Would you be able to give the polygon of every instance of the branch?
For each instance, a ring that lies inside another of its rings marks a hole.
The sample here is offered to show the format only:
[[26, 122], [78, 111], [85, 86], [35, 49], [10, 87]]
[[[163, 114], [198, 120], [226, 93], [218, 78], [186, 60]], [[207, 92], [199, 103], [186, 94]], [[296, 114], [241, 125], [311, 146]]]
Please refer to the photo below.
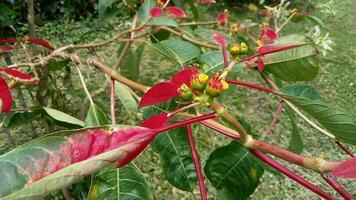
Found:
[[346, 200], [353, 200], [355, 199], [343, 186], [334, 179], [332, 177], [330, 174], [322, 174], [323, 179], [332, 187]]
[[267, 129], [265, 133], [263, 134], [265, 135], [269, 135], [273, 132], [272, 131], [276, 124], [283, 110], [285, 103], [283, 100], [279, 105], [270, 124]]

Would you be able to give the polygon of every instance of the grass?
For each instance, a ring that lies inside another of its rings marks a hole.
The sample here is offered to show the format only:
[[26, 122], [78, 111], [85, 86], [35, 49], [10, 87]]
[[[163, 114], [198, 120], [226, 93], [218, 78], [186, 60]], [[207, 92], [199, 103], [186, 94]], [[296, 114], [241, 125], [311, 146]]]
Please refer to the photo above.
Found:
[[[356, 11], [353, 0], [337, 1], [320, 0], [316, 1], [301, 1], [303, 8], [322, 18], [326, 25], [326, 31], [330, 32], [330, 37], [335, 43], [333, 50], [322, 60], [320, 73], [317, 79], [310, 83], [319, 91], [329, 104], [343, 109], [352, 115], [356, 116], [355, 98], [356, 94], [355, 80], [356, 70], [356, 39], [356, 24], [352, 22], [356, 21]], [[233, 94], [226, 97], [225, 101], [231, 111], [245, 117], [252, 126], [253, 133], [261, 136], [272, 118], [272, 114], [278, 106], [276, 100], [271, 96], [261, 92], [248, 90], [244, 88], [238, 88]], [[101, 30], [100, 36], [107, 37], [128, 24], [122, 21], [115, 23], [119, 26], [103, 26], [99, 24], [91, 28], [91, 22], [69, 22], [65, 30], [61, 30], [61, 24], [51, 24], [39, 29], [41, 35], [48, 34], [48, 40], [52, 41], [57, 45], [70, 43], [87, 42], [98, 37], [91, 30]], [[136, 161], [144, 173], [154, 192], [155, 199], [194, 199], [193, 195], [199, 200], [198, 187], [194, 189], [194, 194], [182, 192], [173, 187], [165, 180], [160, 164], [159, 156], [149, 147]], [[269, 199], [319, 199], [317, 196], [294, 182], [284, 177], [265, 172], [260, 185], [250, 199], [262, 200]], [[327, 159], [338, 160], [348, 158], [345, 154], [341, 152], [334, 142], [316, 131], [299, 119], [298, 123], [305, 147], [302, 155], [315, 156], [325, 153]], [[141, 66], [142, 70], [140, 80], [143, 84], [151, 85], [158, 80], [167, 78], [167, 71], [172, 72], [172, 64], [156, 54], [147, 50]], [[203, 165], [210, 152], [215, 148], [227, 144], [228, 140], [204, 128], [198, 128], [195, 132], [198, 147]], [[292, 127], [286, 114], [282, 115], [272, 135], [264, 138], [267, 142], [279, 145], [284, 148], [288, 147]], [[320, 175], [286, 163], [297, 172], [315, 184], [324, 188], [330, 193], [335, 194], [323, 181]], [[101, 48], [98, 52], [108, 64], [112, 65], [118, 48], [118, 44], [109, 46], [106, 50]], [[98, 81], [98, 75], [87, 69], [85, 75], [90, 87], [91, 91], [97, 90], [105, 79], [101, 77]], [[27, 131], [25, 126], [12, 131], [18, 144], [28, 141], [29, 137], [21, 133]], [[249, 81], [262, 83], [261, 79], [252, 71], [244, 71], [237, 76]], [[108, 110], [108, 99], [106, 94], [99, 95], [96, 99]], [[5, 152], [10, 148], [1, 134], [0, 139], [0, 151]], [[121, 123], [133, 123], [139, 120], [139, 116], [134, 120], [119, 116]], [[356, 182], [344, 181], [351, 192], [356, 190]], [[81, 98], [74, 98], [77, 92], [68, 99], [76, 104], [80, 104]], [[66, 107], [74, 114], [80, 109], [76, 107]], [[76, 91], [80, 91], [80, 85], [75, 81]], [[210, 195], [215, 193], [212, 187], [208, 187]], [[118, 113], [124, 113], [123, 108], [118, 107]], [[77, 80], [74, 72], [73, 80]], [[44, 133], [43, 129], [37, 130]]]

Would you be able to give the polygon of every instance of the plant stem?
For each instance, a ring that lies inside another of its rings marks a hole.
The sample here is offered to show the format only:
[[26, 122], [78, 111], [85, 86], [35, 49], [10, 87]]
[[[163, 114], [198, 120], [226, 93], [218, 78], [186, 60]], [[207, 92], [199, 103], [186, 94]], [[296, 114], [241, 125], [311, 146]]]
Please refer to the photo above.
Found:
[[328, 174], [322, 174], [323, 179], [332, 187], [346, 200], [355, 200], [355, 199], [343, 186], [334, 179], [333, 179], [331, 175], [327, 173]]
[[273, 132], [272, 131], [276, 124], [283, 110], [285, 103], [283, 100], [279, 105], [270, 124], [267, 129], [265, 133], [263, 134], [265, 135], [269, 135]]
[[74, 58], [73, 57], [73, 61], [75, 64], [79, 77], [82, 84], [82, 85], [87, 97], [89, 100], [91, 104], [95, 104], [94, 103], [89, 91], [88, 90], [86, 86], [86, 84], [83, 77], [81, 73], [79, 64], [76, 62], [74, 62]]
[[336, 199], [316, 186], [290, 170], [288, 168], [274, 160], [268, 156], [261, 152], [253, 149], [249, 151], [255, 156], [262, 161], [280, 172], [295, 181], [311, 191], [328, 200], [336, 200]]
[[350, 151], [350, 149], [343, 144], [336, 140], [336, 144], [346, 153], [352, 157], [354, 157], [353, 153]]
[[264, 91], [270, 93], [275, 93], [275, 91], [271, 88], [266, 87], [258, 85], [251, 83], [241, 81], [237, 80], [226, 80], [226, 82], [231, 84], [238, 85], [254, 89]]
[[161, 128], [156, 130], [157, 132], [158, 133], [166, 131], [173, 129], [190, 124], [197, 122], [203, 121], [208, 119], [212, 119], [217, 117], [217, 114], [215, 113], [212, 113], [208, 114], [196, 117], [191, 118], [187, 120], [178, 122]]
[[180, 23], [179, 26], [196, 26], [200, 25], [198, 26], [210, 25], [214, 25], [218, 24], [218, 21], [216, 20], [212, 21], [202, 22], [192, 22]]
[[195, 142], [193, 136], [191, 124], [185, 126], [187, 131], [187, 134], [189, 142], [191, 152], [194, 164], [198, 178], [199, 187], [200, 191], [201, 200], [207, 200], [207, 196], [206, 187], [204, 182], [204, 178], [202, 172], [198, 153], [195, 147]]
[[111, 90], [110, 94], [111, 94], [110, 96], [111, 104], [110, 108], [111, 106], [111, 116], [112, 124], [114, 125], [116, 124], [115, 109], [115, 80], [111, 79]]

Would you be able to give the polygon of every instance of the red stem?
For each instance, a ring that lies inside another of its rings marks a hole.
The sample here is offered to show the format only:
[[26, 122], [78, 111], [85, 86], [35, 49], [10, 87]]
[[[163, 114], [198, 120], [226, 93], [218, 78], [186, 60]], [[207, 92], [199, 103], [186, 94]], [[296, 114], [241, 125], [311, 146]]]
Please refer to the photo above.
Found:
[[200, 123], [207, 127], [220, 133], [235, 140], [239, 140], [240, 138], [240, 136], [235, 133], [231, 132], [230, 130], [224, 129], [221, 128], [210, 123], [208, 123], [205, 121], [201, 121]]
[[110, 96], [111, 104], [111, 116], [112, 124], [116, 124], [115, 109], [115, 80], [113, 79], [111, 79], [111, 94], [110, 92], [111, 98]]
[[273, 132], [272, 131], [276, 124], [283, 110], [285, 103], [283, 100], [279, 105], [270, 124], [267, 129], [264, 135], [269, 135]]
[[346, 200], [353, 200], [355, 199], [343, 186], [334, 179], [332, 177], [330, 174], [323, 174], [322, 176], [325, 181], [332, 187]]
[[228, 81], [228, 83], [242, 86], [251, 88], [264, 91], [270, 93], [275, 93], [275, 91], [271, 88], [266, 87], [258, 85], [251, 83], [235, 80], [226, 80], [227, 83]]
[[204, 182], [204, 178], [202, 172], [198, 153], [195, 146], [195, 142], [193, 137], [192, 128], [190, 124], [188, 125], [186, 125], [187, 134], [189, 142], [191, 152], [194, 164], [198, 178], [199, 187], [200, 191], [201, 200], [207, 200], [207, 196], [206, 187]]
[[283, 165], [279, 163], [263, 153], [259, 151], [252, 149], [249, 151], [255, 156], [262, 161], [280, 172], [298, 183], [311, 191], [328, 200], [337, 200], [329, 194], [323, 191], [319, 188], [305, 179], [293, 172]]
[[222, 51], [223, 55], [225, 69], [226, 68], [230, 67], [229, 66], [227, 54], [227, 51], [226, 46], [221, 46]]
[[217, 117], [217, 114], [215, 113], [211, 113], [209, 114], [208, 114], [196, 117], [191, 118], [187, 120], [182, 121], [172, 124], [166, 126], [158, 129], [157, 128], [156, 133], [158, 133], [166, 131], [183, 126], [197, 122], [203, 121], [208, 119], [212, 119]]
[[353, 153], [350, 151], [350, 149], [338, 141], [336, 141], [336, 143], [343, 151], [349, 155], [351, 156], [349, 157], [354, 157]]

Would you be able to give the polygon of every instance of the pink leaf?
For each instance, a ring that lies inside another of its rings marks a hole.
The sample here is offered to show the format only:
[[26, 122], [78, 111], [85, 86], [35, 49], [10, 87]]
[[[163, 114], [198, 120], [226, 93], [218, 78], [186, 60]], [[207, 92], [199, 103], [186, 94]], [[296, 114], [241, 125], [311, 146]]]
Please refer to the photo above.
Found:
[[265, 67], [265, 64], [262, 58], [259, 58], [258, 61], [258, 69], [261, 73], [264, 69]]
[[143, 127], [149, 128], [152, 129], [156, 129], [164, 127], [168, 122], [170, 119], [170, 118], [166, 112], [159, 114], [151, 117], [144, 121], [141, 125]]
[[48, 41], [40, 39], [35, 39], [31, 38], [30, 41], [31, 43], [40, 45], [45, 47], [51, 50], [55, 50], [54, 49], [48, 42]]
[[177, 96], [178, 96], [178, 87], [176, 84], [169, 82], [162, 82], [155, 85], [144, 94], [139, 104], [140, 108], [148, 106], [165, 102]]
[[177, 85], [177, 87], [179, 87], [183, 84], [187, 84], [185, 85], [190, 86], [190, 83], [193, 75], [198, 74], [198, 72], [197, 68], [187, 68], [185, 69], [184, 69], [179, 72], [172, 77], [171, 82]]
[[16, 47], [11, 46], [0, 46], [0, 52], [10, 52]]
[[2, 111], [3, 113], [7, 113], [11, 110], [12, 104], [12, 97], [11, 92], [6, 82], [3, 78], [0, 77], [0, 98], [2, 102]]
[[158, 7], [155, 7], [151, 9], [150, 13], [152, 17], [161, 17], [163, 13], [163, 10], [162, 9]]
[[184, 10], [178, 7], [170, 6], [168, 7], [166, 7], [166, 8], [168, 12], [169, 13], [177, 17], [182, 18], [186, 17], [186, 14]]
[[228, 21], [228, 15], [226, 13], [222, 13], [218, 15], [218, 19], [217, 20], [219, 25], [224, 27], [227, 23]]
[[225, 38], [221, 33], [216, 31], [213, 35], [213, 38], [217, 44], [219, 44], [222, 48], [226, 48], [227, 42]]
[[31, 75], [27, 74], [17, 70], [10, 68], [0, 68], [0, 71], [3, 71], [8, 74], [14, 77], [16, 77], [22, 79], [29, 80], [33, 78]]
[[352, 158], [347, 160], [342, 163], [338, 166], [332, 171], [332, 175], [335, 176], [343, 178], [354, 179], [356, 179], [356, 157], [354, 157]]
[[266, 29], [262, 29], [260, 32], [260, 38], [265, 39], [267, 39], [273, 41], [277, 40], [279, 36], [277, 32], [270, 28], [264, 28]]
[[0, 43], [16, 43], [17, 41], [17, 39], [15, 38], [7, 38], [5, 39], [0, 39]]

